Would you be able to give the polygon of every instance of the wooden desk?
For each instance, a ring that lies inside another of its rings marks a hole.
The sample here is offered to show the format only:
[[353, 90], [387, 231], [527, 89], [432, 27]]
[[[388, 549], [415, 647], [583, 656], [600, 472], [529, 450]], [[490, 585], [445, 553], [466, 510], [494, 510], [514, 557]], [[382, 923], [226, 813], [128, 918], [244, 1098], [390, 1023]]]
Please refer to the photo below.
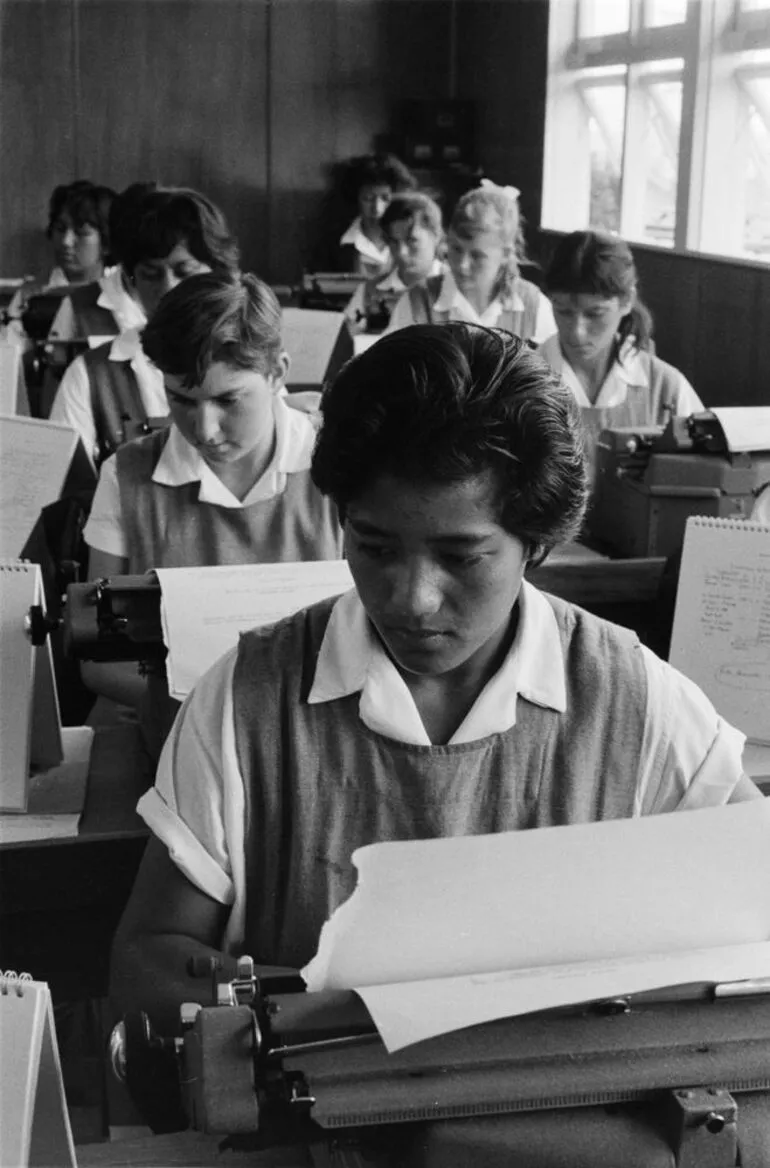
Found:
[[136, 726], [98, 728], [94, 741], [86, 801], [78, 837], [0, 845], [0, 967], [24, 970], [49, 983], [55, 1000], [105, 996], [107, 984], [109, 949], [114, 931], [130, 892], [149, 832], [134, 810], [141, 792], [140, 748]]
[[222, 1137], [208, 1136], [193, 1132], [182, 1132], [169, 1135], [150, 1136], [97, 1144], [82, 1144], [77, 1147], [78, 1168], [213, 1168], [220, 1165], [230, 1165], [234, 1168], [310, 1168], [313, 1162], [303, 1148], [276, 1148], [265, 1151], [241, 1152], [218, 1150]]
[[544, 564], [528, 573], [526, 578], [539, 588], [585, 608], [618, 604], [647, 604], [656, 602], [666, 562], [665, 558], [613, 559], [577, 544], [571, 544], [554, 550]]
[[676, 582], [673, 577], [668, 581], [667, 562], [664, 558], [613, 559], [576, 543], [556, 548], [548, 557], [545, 563], [527, 574], [527, 579], [541, 589], [582, 607], [598, 616], [634, 630], [645, 644], [662, 657], [667, 658], [671, 631]]

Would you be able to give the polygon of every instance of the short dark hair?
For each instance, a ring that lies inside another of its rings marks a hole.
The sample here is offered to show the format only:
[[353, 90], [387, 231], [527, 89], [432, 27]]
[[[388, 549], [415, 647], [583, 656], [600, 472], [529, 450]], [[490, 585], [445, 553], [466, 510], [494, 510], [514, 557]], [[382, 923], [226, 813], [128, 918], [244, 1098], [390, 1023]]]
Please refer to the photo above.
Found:
[[405, 164], [393, 154], [385, 153], [376, 153], [356, 157], [349, 160], [345, 167], [343, 177], [343, 195], [350, 203], [355, 203], [362, 188], [366, 186], [388, 186], [394, 194], [416, 188], [417, 181]]
[[68, 214], [76, 228], [89, 225], [97, 229], [100, 235], [103, 252], [108, 255], [110, 247], [109, 214], [116, 192], [109, 187], [95, 184], [89, 180], [77, 180], [71, 183], [57, 186], [50, 197], [49, 204], [47, 235], [51, 236], [54, 224], [63, 213]]
[[321, 491], [334, 499], [343, 517], [348, 505], [384, 474], [412, 482], [454, 482], [491, 470], [497, 481], [500, 523], [508, 531], [529, 544], [533, 558], [540, 558], [557, 543], [576, 537], [587, 502], [588, 485], [579, 412], [574, 396], [530, 346], [507, 332], [453, 322], [441, 325], [414, 325], [389, 334], [344, 367], [322, 398], [323, 421], [312, 460], [312, 478]]
[[194, 258], [216, 270], [237, 271], [239, 264], [239, 249], [222, 212], [207, 198], [199, 192], [185, 188], [162, 188], [148, 194], [132, 236], [124, 241], [122, 263], [127, 273], [132, 274], [140, 262], [166, 257], [179, 243], [185, 243]]
[[607, 298], [617, 297], [621, 300], [631, 296], [631, 308], [621, 321], [615, 350], [619, 349], [627, 337], [633, 337], [637, 347], [643, 349], [649, 346], [653, 329], [652, 315], [637, 295], [638, 275], [631, 249], [622, 238], [603, 232], [580, 230], [564, 235], [556, 245], [544, 276], [544, 289], [549, 296], [556, 293], [597, 295]]
[[211, 364], [220, 361], [234, 367], [257, 371], [266, 376], [275, 372], [278, 358], [282, 350], [280, 305], [271, 288], [253, 274], [231, 275], [225, 273], [209, 272], [188, 277], [165, 295], [141, 335], [142, 346], [147, 356], [165, 373], [181, 377], [187, 385], [199, 384]]
[[429, 230], [440, 240], [443, 233], [441, 208], [427, 193], [415, 191], [406, 191], [393, 196], [380, 220], [380, 227], [387, 236], [389, 228], [395, 223], [400, 222], [418, 223]]
[[117, 195], [111, 206], [109, 216], [109, 225], [112, 256], [116, 262], [123, 263], [124, 256], [137, 232], [148, 196], [160, 189], [159, 183], [152, 181], [134, 182]]

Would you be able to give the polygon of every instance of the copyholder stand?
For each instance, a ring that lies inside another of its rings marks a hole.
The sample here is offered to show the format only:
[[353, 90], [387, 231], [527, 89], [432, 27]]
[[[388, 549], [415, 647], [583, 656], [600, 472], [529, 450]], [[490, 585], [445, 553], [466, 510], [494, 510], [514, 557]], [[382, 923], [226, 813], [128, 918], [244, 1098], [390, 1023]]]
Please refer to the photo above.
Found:
[[53, 1165], [75, 1168], [76, 1158], [64, 1091], [50, 992], [47, 983], [35, 981], [27, 974], [4, 973], [0, 972], [0, 1164], [22, 1168], [42, 1168]]
[[31, 774], [59, 765], [63, 758], [62, 737], [50, 642], [34, 647], [26, 632], [26, 621], [30, 608], [44, 605], [42, 580], [39, 566], [25, 561], [0, 560], [0, 704], [0, 811], [25, 812], [27, 808]]

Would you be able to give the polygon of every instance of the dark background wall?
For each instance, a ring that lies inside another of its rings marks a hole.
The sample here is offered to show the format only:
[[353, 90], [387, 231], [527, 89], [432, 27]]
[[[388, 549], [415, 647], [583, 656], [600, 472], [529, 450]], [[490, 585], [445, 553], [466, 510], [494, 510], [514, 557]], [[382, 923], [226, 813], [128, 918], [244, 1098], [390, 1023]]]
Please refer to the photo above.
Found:
[[246, 264], [273, 281], [295, 281], [316, 246], [330, 164], [372, 148], [375, 136], [388, 129], [394, 107], [402, 99], [447, 96], [450, 2], [439, 0], [0, 0], [0, 274], [44, 273], [49, 256], [42, 233], [49, 194], [55, 184], [86, 176], [119, 189], [139, 178], [197, 186], [222, 205], [240, 239]]
[[[546, 80], [548, 6], [545, 0], [0, 0], [0, 275], [46, 271], [47, 252], [41, 229], [54, 183], [87, 176], [119, 188], [140, 177], [198, 186], [222, 205], [240, 239], [246, 264], [274, 282], [293, 282], [318, 253], [332, 163], [372, 148], [376, 137], [392, 129], [398, 107], [405, 99], [461, 97], [476, 103], [478, 161], [491, 179], [520, 187], [533, 259], [546, 256], [550, 237], [539, 229]], [[637, 247], [642, 291], [656, 315], [658, 352], [686, 372], [706, 403], [765, 404], [770, 400], [770, 268]]]

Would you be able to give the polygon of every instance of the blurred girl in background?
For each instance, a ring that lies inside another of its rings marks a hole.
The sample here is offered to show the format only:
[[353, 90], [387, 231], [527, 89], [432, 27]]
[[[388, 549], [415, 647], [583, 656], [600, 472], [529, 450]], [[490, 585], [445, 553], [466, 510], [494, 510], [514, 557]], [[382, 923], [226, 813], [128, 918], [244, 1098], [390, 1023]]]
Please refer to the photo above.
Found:
[[589, 439], [588, 454], [591, 462], [600, 430], [611, 427], [662, 425], [673, 415], [687, 415], [703, 409], [701, 401], [682, 373], [656, 356], [652, 342], [652, 316], [637, 294], [637, 271], [629, 246], [619, 237], [593, 231], [576, 231], [560, 239], [546, 272], [544, 284], [553, 306], [557, 332], [541, 346], [541, 354], [572, 390], [581, 408]]
[[409, 288], [433, 276], [440, 276], [444, 269], [440, 255], [443, 251], [443, 231], [441, 210], [435, 201], [426, 193], [409, 191], [392, 197], [380, 221], [393, 265], [386, 275], [372, 279], [358, 286], [344, 312], [352, 333], [364, 332], [372, 315], [384, 316], [380, 329], [386, 325], [393, 306], [402, 293]]
[[344, 182], [344, 191], [349, 201], [357, 206], [357, 215], [340, 239], [340, 257], [342, 270], [358, 273], [370, 278], [384, 273], [390, 265], [390, 254], [380, 220], [393, 195], [415, 188], [416, 181], [406, 166], [395, 156], [388, 154], [375, 154], [353, 159], [348, 166]]
[[464, 195], [457, 204], [447, 232], [447, 259], [449, 271], [409, 289], [398, 301], [391, 317], [388, 332], [415, 323], [439, 323], [450, 320], [502, 328], [524, 339], [545, 340], [555, 329], [550, 303], [533, 284], [520, 276], [520, 266], [525, 260], [522, 225], [516, 188], [499, 186], [482, 179], [482, 185]]

